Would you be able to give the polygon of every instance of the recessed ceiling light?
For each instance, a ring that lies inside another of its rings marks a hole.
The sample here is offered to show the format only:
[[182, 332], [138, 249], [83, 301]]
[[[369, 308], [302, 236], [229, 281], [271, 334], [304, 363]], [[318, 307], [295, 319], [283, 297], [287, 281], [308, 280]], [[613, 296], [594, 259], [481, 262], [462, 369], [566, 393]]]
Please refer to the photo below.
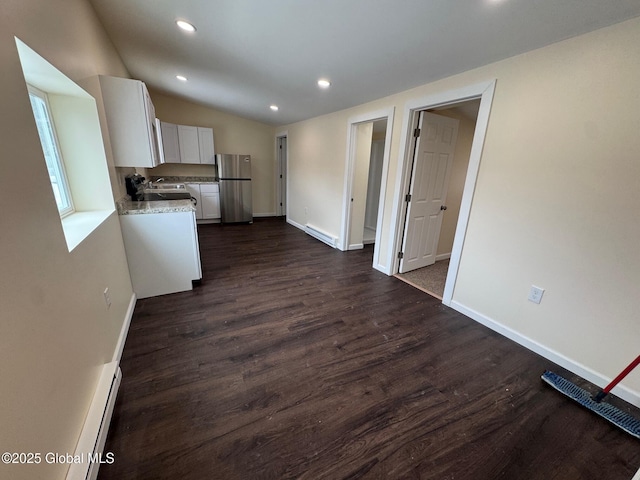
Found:
[[324, 88], [324, 89], [328, 88], [331, 84], [330, 81], [329, 81], [325, 79], [319, 79], [317, 83], [320, 88]]
[[196, 30], [195, 26], [188, 22], [183, 20], [176, 20], [176, 24], [182, 29], [185, 31], [190, 32], [195, 32]]
[[176, 75], [176, 78], [181, 81], [186, 82], [188, 80], [185, 76], [181, 75]]
[[278, 111], [279, 109], [280, 108], [276, 105], [270, 105], [270, 109], [273, 111]]

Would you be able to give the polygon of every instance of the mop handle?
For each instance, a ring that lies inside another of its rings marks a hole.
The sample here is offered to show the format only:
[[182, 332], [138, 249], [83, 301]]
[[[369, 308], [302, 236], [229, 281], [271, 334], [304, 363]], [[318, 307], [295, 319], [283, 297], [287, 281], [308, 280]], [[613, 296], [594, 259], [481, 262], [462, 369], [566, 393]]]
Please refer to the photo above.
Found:
[[603, 399], [616, 385], [631, 372], [634, 368], [640, 364], [640, 355], [635, 360], [630, 363], [624, 370], [605, 387], [595, 396], [592, 398], [597, 402]]

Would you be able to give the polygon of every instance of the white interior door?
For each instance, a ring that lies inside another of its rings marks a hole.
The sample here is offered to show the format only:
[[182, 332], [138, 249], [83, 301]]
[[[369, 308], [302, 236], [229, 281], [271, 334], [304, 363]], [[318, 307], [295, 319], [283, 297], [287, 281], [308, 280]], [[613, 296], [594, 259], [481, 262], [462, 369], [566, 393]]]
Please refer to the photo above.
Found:
[[458, 120], [421, 111], [419, 122], [419, 134], [416, 144], [405, 227], [405, 232], [402, 250], [403, 256], [400, 262], [400, 274], [435, 263], [438, 240], [442, 223], [443, 213], [446, 208], [445, 202], [458, 130]]

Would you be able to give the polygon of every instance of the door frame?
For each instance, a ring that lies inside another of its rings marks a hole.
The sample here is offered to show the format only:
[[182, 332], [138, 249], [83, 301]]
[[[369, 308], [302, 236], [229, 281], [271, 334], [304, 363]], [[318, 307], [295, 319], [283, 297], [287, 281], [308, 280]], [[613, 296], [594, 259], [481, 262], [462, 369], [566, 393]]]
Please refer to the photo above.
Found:
[[411, 177], [411, 161], [414, 151], [413, 133], [420, 111], [457, 104], [466, 101], [480, 99], [480, 103], [460, 208], [442, 302], [446, 305], [451, 304], [469, 219], [489, 118], [497, 80], [493, 80], [410, 100], [405, 105], [402, 130], [399, 161], [391, 223], [392, 229], [390, 247], [387, 253], [387, 265], [392, 267], [389, 274], [396, 274], [399, 270], [399, 261], [398, 254], [401, 250], [405, 227], [406, 203], [404, 199]]
[[278, 198], [280, 198], [282, 181], [280, 183], [279, 174], [280, 169], [279, 160], [279, 138], [287, 138], [286, 144], [284, 166], [285, 172], [285, 210], [284, 214], [285, 220], [289, 218], [289, 204], [288, 200], [289, 182], [288, 168], [289, 158], [289, 149], [288, 132], [286, 129], [285, 131], [277, 132], [275, 136], [275, 153], [274, 157], [275, 161], [274, 175], [275, 187], [274, 191], [275, 195], [274, 203], [275, 209], [275, 216], [278, 216], [280, 211], [278, 203]]
[[390, 149], [395, 107], [391, 107], [350, 117], [347, 122], [346, 156], [343, 195], [342, 221], [339, 246], [340, 250], [345, 251], [349, 249], [351, 213], [351, 198], [355, 175], [357, 128], [359, 124], [386, 119], [387, 123], [385, 137], [385, 143], [383, 157], [383, 164], [376, 232], [376, 238], [374, 246], [373, 267], [379, 270], [381, 269], [379, 260], [380, 256], [380, 245], [382, 230], [382, 221], [384, 209], [384, 200], [386, 196], [386, 190], [389, 167]]

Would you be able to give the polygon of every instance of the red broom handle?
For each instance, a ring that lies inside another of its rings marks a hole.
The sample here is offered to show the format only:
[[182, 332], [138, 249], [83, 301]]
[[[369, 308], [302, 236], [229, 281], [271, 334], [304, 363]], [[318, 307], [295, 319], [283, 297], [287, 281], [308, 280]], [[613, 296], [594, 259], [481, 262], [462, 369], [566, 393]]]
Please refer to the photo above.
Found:
[[630, 364], [615, 378], [605, 387], [596, 394], [592, 398], [596, 403], [600, 403], [617, 384], [625, 377], [637, 366], [640, 364], [640, 356], [639, 356]]
[[630, 364], [615, 378], [605, 387], [601, 390], [606, 394], [607, 394], [624, 378], [637, 366], [640, 364], [640, 356], [639, 356]]

